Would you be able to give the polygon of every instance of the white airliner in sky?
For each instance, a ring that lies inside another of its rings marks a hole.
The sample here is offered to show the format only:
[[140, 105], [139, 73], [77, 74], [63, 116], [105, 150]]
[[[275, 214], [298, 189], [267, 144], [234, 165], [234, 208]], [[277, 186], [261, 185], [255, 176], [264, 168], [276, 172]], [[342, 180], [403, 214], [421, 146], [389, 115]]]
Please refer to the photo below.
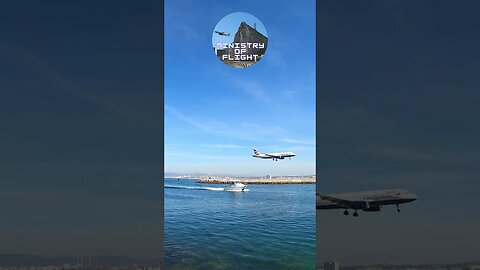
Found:
[[400, 189], [390, 189], [386, 190], [377, 190], [361, 192], [340, 193], [334, 194], [316, 194], [316, 209], [345, 209], [344, 214], [347, 215], [349, 214], [348, 208], [354, 210], [353, 216], [358, 216], [357, 210], [361, 210], [369, 212], [380, 211], [383, 205], [396, 205], [398, 213], [400, 211], [399, 204], [408, 203], [416, 200], [417, 196], [408, 190]]
[[270, 153], [262, 153], [256, 149], [254, 147], [253, 151], [254, 151], [253, 157], [257, 158], [266, 159], [272, 159], [276, 161], [279, 159], [283, 159], [287, 157], [290, 158], [296, 156], [296, 154], [292, 152], [288, 152]]

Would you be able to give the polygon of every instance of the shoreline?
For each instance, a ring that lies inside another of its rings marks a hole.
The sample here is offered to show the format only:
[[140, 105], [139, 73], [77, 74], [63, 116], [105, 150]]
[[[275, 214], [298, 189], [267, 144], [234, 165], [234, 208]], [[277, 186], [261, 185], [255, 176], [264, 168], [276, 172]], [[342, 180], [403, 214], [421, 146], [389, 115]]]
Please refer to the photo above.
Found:
[[289, 177], [261, 178], [247, 177], [243, 178], [239, 177], [239, 178], [215, 177], [202, 177], [190, 178], [196, 180], [197, 183], [220, 184], [228, 184], [234, 181], [238, 181], [244, 184], [316, 184], [316, 176], [310, 177]]

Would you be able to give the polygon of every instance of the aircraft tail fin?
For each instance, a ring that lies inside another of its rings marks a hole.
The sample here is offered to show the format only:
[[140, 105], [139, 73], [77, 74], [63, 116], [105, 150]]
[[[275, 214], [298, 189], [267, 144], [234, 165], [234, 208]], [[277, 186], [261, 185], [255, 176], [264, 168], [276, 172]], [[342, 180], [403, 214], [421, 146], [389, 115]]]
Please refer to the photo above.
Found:
[[253, 149], [255, 155], [260, 154], [260, 150], [259, 152], [256, 148], [253, 148]]

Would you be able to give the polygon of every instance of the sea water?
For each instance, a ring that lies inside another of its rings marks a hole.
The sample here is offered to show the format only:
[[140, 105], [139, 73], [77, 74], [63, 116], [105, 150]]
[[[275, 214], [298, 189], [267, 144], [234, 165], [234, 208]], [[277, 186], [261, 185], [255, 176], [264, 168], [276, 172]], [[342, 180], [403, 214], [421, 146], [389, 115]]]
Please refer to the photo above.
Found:
[[227, 192], [222, 189], [229, 185], [202, 184], [189, 180], [165, 179], [165, 240], [164, 245], [167, 270], [188, 269], [197, 270], [201, 269], [210, 270], [220, 269], [237, 270], [253, 269], [258, 270], [315, 269], [315, 185], [248, 185], [249, 192]]

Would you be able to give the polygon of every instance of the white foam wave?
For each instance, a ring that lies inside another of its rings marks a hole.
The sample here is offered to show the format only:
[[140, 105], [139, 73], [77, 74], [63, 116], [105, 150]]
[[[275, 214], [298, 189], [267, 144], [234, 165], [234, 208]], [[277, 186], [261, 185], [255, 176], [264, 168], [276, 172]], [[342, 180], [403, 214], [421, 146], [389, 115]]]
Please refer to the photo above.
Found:
[[224, 189], [225, 188], [215, 187], [209, 187], [191, 186], [182, 186], [168, 185], [163, 186], [166, 188], [189, 189], [192, 190], [204, 190], [219, 191], [223, 191]]

